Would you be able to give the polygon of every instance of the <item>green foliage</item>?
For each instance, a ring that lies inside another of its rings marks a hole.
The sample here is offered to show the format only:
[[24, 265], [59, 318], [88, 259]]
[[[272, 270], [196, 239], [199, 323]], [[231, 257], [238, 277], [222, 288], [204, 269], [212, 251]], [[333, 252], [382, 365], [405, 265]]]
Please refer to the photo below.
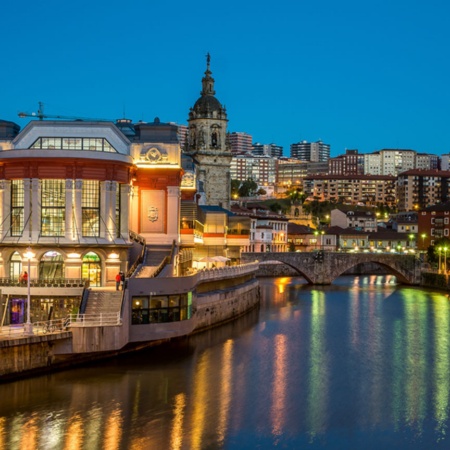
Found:
[[241, 197], [251, 197], [255, 195], [257, 191], [258, 188], [257, 183], [252, 180], [253, 179], [248, 179], [241, 184], [238, 190], [238, 195]]
[[283, 206], [278, 202], [274, 202], [269, 206], [270, 210], [274, 212], [278, 212], [283, 210]]
[[[430, 263], [439, 263], [439, 252], [441, 255], [441, 261], [443, 264], [443, 259], [446, 255], [450, 259], [450, 239], [446, 237], [441, 238], [436, 240], [433, 246], [429, 246], [427, 252], [427, 261]], [[444, 252], [444, 248], [448, 248], [447, 252]]]

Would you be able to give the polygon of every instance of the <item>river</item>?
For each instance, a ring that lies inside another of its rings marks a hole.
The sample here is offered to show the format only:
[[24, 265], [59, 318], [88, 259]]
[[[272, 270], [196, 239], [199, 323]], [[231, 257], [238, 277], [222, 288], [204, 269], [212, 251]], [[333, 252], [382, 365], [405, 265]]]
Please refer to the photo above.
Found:
[[341, 277], [330, 287], [310, 287], [298, 278], [261, 279], [262, 302], [260, 308], [229, 324], [162, 347], [75, 369], [0, 385], [0, 450], [45, 449], [106, 449], [346, 449], [450, 449], [449, 425], [450, 387], [450, 301], [445, 293], [396, 285], [394, 276]]

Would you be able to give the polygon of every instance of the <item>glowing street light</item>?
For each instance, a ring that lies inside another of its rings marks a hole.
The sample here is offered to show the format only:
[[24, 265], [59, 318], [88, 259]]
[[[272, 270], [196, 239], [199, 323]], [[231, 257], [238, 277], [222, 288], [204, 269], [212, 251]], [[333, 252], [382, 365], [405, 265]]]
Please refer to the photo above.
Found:
[[425, 246], [424, 242], [426, 237], [427, 237], [426, 233], [422, 233], [421, 235], [422, 241], [422, 248], [424, 252], [425, 250]]
[[446, 255], [448, 248], [446, 247], [444, 247], [444, 273], [447, 273], [446, 260]]
[[439, 256], [438, 263], [438, 273], [441, 273], [441, 247], [439, 247], [437, 248], [438, 254], [438, 258]]
[[30, 265], [31, 259], [35, 256], [30, 247], [29, 248], [28, 246], [27, 251], [24, 255], [28, 260], [27, 284], [27, 319], [24, 330], [25, 330], [25, 334], [32, 335], [33, 333], [33, 328], [31, 322], [31, 306], [30, 283]]

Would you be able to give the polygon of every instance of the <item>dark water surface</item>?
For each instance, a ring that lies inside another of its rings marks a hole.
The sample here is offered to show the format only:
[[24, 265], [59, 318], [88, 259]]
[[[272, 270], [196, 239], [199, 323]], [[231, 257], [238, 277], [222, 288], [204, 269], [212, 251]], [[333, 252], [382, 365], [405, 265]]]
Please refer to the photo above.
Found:
[[230, 324], [167, 346], [91, 366], [7, 384], [0, 386], [0, 449], [106, 449], [413, 449], [449, 449], [450, 331], [450, 300], [442, 293], [395, 285], [395, 278], [388, 276], [341, 277], [333, 286], [322, 288], [305, 286], [300, 279], [283, 278], [260, 281], [263, 297], [261, 308]]

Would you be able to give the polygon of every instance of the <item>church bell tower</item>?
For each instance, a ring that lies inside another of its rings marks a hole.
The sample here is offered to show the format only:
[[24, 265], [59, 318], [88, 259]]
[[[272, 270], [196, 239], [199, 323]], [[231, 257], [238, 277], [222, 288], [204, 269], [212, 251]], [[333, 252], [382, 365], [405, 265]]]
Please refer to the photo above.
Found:
[[205, 75], [202, 80], [202, 88], [201, 95], [189, 112], [188, 153], [192, 155], [197, 166], [200, 193], [203, 197], [201, 203], [208, 205], [218, 205], [226, 209], [230, 209], [230, 191], [231, 187], [230, 172], [230, 166], [232, 154], [227, 141], [227, 117], [226, 110], [215, 97], [214, 82], [210, 68], [210, 56], [208, 52]]

